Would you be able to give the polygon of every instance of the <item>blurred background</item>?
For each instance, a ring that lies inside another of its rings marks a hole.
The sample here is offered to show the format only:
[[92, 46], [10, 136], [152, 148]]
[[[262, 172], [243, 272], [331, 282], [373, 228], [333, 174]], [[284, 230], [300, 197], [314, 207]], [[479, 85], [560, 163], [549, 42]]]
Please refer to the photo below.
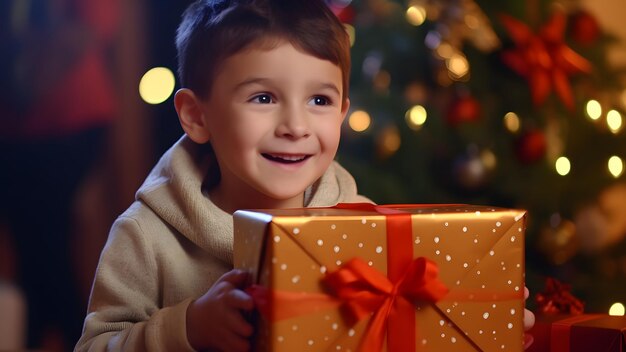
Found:
[[[543, 290], [545, 277], [554, 277], [572, 286], [572, 292], [584, 301], [586, 312], [623, 314], [626, 297], [626, 137], [623, 124], [626, 111], [626, 28], [621, 22], [626, 14], [626, 4], [621, 0], [537, 0], [515, 1], [475, 0], [331, 0], [330, 4], [352, 36], [351, 109], [345, 123], [338, 160], [355, 175], [361, 192], [379, 203], [468, 203], [528, 209], [530, 215], [526, 246], [527, 285], [533, 293]], [[132, 202], [134, 193], [160, 155], [182, 135], [171, 99], [177, 83], [174, 37], [181, 13], [191, 1], [51, 0], [11, 0], [0, 3], [0, 292], [21, 292], [6, 306], [0, 293], [0, 331], [13, 311], [18, 318], [21, 306], [29, 313], [21, 320], [27, 327], [12, 323], [14, 330], [0, 341], [51, 351], [71, 350], [80, 334], [94, 271], [111, 223]]]

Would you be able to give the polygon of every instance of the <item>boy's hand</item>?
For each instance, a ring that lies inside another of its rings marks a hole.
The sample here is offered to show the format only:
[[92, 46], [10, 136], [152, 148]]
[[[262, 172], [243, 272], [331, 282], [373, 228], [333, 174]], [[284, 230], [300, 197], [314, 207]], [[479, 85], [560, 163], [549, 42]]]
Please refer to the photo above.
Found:
[[[527, 309], [525, 309], [524, 312], [524, 330], [526, 331], [530, 330], [533, 326], [535, 322], [535, 317], [533, 313]], [[529, 334], [525, 333], [524, 340], [524, 349], [527, 349], [533, 342], [533, 336]], [[529, 291], [527, 287], [525, 287], [524, 290], [524, 297], [526, 300], [529, 296]]]
[[190, 304], [187, 310], [187, 335], [190, 345], [197, 350], [238, 351], [250, 351], [250, 345], [248, 339], [253, 334], [253, 327], [244, 318], [241, 311], [251, 311], [254, 307], [252, 298], [242, 290], [246, 282], [248, 273], [235, 269], [226, 273], [202, 296]]

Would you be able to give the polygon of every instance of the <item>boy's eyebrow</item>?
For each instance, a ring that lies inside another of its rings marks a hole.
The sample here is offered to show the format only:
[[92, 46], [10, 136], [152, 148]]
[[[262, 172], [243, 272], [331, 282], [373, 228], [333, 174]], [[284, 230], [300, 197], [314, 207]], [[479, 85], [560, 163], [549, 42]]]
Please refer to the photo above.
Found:
[[[245, 86], [253, 84], [261, 84], [265, 82], [271, 81], [272, 80], [268, 78], [258, 77], [252, 77], [254, 78], [250, 78], [238, 83], [234, 88], [235, 92]], [[319, 85], [319, 89], [330, 89], [337, 93], [339, 95], [341, 95], [341, 93], [336, 85], [332, 83], [326, 82], [320, 82]]]

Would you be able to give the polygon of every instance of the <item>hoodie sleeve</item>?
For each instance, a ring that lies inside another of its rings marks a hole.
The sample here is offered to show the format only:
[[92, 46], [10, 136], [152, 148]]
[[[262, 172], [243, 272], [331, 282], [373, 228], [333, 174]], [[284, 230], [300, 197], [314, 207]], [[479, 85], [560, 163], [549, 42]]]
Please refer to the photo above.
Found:
[[186, 327], [186, 310], [192, 299], [185, 300], [171, 307], [160, 308], [160, 296], [159, 273], [153, 252], [138, 222], [130, 217], [120, 217], [113, 225], [109, 238], [100, 258], [82, 336], [74, 351], [194, 351], [187, 340]]

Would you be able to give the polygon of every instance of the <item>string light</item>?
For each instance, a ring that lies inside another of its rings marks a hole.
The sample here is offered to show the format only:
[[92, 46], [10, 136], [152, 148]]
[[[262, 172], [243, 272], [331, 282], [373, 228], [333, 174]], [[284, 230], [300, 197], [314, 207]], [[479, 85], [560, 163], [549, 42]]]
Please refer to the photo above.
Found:
[[348, 123], [351, 129], [356, 132], [362, 132], [368, 129], [371, 123], [371, 119], [370, 115], [366, 112], [361, 110], [357, 110], [350, 115], [348, 119]]
[[558, 174], [562, 176], [566, 176], [570, 172], [571, 168], [571, 164], [568, 158], [564, 156], [561, 156], [556, 160], [555, 165], [556, 170]]
[[140, 80], [139, 87], [139, 94], [144, 101], [149, 104], [159, 104], [164, 102], [172, 95], [175, 85], [175, 77], [171, 70], [165, 67], [156, 67], [147, 71]]
[[613, 175], [613, 177], [617, 178], [623, 173], [623, 169], [624, 167], [623, 162], [621, 158], [617, 156], [611, 156], [613, 157], [609, 158], [608, 164], [608, 168], [609, 172]]
[[385, 128], [382, 132], [378, 137], [378, 143], [379, 147], [378, 151], [380, 157], [388, 157], [392, 155], [399, 149], [401, 144], [401, 140], [398, 128], [394, 125]]
[[416, 105], [411, 108], [405, 113], [405, 117], [408, 127], [416, 131], [421, 129], [422, 125], [426, 122], [427, 116], [427, 111], [422, 105]]
[[600, 104], [597, 100], [589, 100], [586, 105], [586, 110], [585, 110], [588, 117], [592, 120], [597, 120], [601, 117], [602, 113], [602, 108]]
[[437, 46], [434, 53], [442, 59], [451, 59], [455, 53], [454, 48], [448, 43], [444, 42]]
[[619, 132], [622, 126], [622, 117], [620, 113], [618, 111], [614, 110], [610, 110], [607, 114], [607, 124], [610, 130], [615, 134]]
[[426, 10], [424, 7], [417, 5], [413, 5], [408, 8], [406, 12], [406, 18], [409, 23], [415, 26], [419, 26], [423, 24], [427, 18], [426, 14]]
[[622, 303], [618, 302], [616, 302], [610, 307], [609, 311], [609, 315], [614, 316], [624, 316], [625, 314], [625, 307]]
[[504, 117], [503, 121], [505, 127], [509, 132], [514, 133], [518, 132], [520, 128], [520, 120], [517, 114], [513, 112], [508, 112]]
[[469, 64], [465, 56], [461, 53], [454, 53], [451, 58], [446, 61], [446, 63], [452, 79], [456, 80], [460, 79], [464, 77], [468, 74], [469, 70]]

